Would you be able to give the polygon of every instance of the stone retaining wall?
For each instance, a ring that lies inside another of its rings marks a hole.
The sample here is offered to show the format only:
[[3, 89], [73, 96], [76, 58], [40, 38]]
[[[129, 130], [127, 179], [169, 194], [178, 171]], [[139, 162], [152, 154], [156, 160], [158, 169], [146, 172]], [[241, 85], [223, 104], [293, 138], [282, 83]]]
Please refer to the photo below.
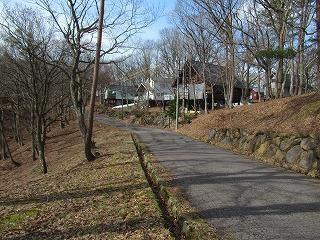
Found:
[[244, 153], [272, 164], [290, 169], [310, 175], [315, 177], [318, 176], [319, 161], [320, 155], [319, 137], [314, 135], [302, 136], [304, 135], [293, 135], [270, 132], [262, 132], [252, 133], [242, 129], [210, 129], [208, 135], [208, 142], [217, 145], [229, 148], [238, 152]]

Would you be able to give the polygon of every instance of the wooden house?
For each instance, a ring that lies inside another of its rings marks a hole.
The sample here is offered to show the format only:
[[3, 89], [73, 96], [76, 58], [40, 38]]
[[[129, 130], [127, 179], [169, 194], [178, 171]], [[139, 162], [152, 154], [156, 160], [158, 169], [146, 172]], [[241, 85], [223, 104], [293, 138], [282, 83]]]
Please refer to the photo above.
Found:
[[[259, 100], [259, 92], [258, 88], [254, 88], [250, 90], [250, 94], [249, 99], [250, 100], [254, 102], [260, 101]], [[260, 97], [262, 101], [264, 98], [264, 92], [260, 91]]]
[[[204, 108], [204, 97], [206, 97], [209, 109], [211, 108], [212, 104], [212, 94], [214, 103], [222, 106], [225, 104], [224, 89], [225, 77], [226, 79], [225, 71], [225, 67], [211, 63], [205, 64], [204, 71], [203, 75], [203, 65], [200, 61], [190, 60], [184, 64], [183, 69], [179, 73], [179, 91], [183, 93], [182, 85], [184, 80], [186, 88], [185, 93], [185, 98], [189, 105], [189, 106], [193, 106], [195, 99], [198, 104]], [[240, 104], [242, 98], [244, 93], [245, 86], [242, 81], [236, 80], [234, 86], [233, 98], [233, 102]], [[177, 78], [172, 85], [176, 89]], [[205, 82], [203, 76], [204, 74]]]
[[149, 83], [142, 83], [138, 86], [137, 91], [137, 95], [140, 102], [142, 101], [145, 102], [149, 102], [149, 106], [154, 106], [161, 105], [173, 99], [174, 99], [174, 93], [172, 87], [171, 88], [172, 79], [160, 77], [154, 77], [150, 79]]

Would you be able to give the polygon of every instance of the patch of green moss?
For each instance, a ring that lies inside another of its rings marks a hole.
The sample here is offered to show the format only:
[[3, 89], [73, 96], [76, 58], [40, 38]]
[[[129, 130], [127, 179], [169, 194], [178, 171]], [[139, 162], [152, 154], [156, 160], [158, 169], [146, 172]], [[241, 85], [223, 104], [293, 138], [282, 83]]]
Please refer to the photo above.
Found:
[[7, 229], [11, 230], [21, 228], [22, 224], [26, 222], [28, 220], [33, 219], [37, 217], [40, 211], [39, 209], [30, 209], [26, 210], [22, 210], [12, 214], [4, 216], [0, 218], [0, 229]]

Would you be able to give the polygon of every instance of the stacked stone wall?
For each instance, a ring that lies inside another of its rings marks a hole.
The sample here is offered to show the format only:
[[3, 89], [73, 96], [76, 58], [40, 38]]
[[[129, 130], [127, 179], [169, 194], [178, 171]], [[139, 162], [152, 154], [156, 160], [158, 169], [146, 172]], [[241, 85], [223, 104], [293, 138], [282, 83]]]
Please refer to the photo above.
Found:
[[320, 155], [319, 137], [314, 135], [294, 135], [270, 132], [260, 132], [252, 133], [243, 129], [210, 129], [208, 135], [208, 142], [213, 144], [231, 149], [254, 157], [275, 165], [287, 168], [313, 176], [318, 176], [318, 166]]

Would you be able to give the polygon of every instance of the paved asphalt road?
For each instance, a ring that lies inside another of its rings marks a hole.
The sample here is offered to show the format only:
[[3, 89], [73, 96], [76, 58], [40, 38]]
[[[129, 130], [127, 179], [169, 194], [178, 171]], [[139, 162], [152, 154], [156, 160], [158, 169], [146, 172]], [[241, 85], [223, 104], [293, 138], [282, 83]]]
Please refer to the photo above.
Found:
[[[276, 168], [212, 146], [171, 132], [155, 129], [129, 126], [128, 129], [138, 134], [158, 161], [171, 172], [175, 182], [186, 195], [191, 203], [207, 221], [213, 224], [222, 239], [289, 239], [309, 239], [320, 240], [320, 181], [299, 174]], [[98, 120], [117, 127], [126, 128], [126, 126], [118, 122], [98, 116]]]

